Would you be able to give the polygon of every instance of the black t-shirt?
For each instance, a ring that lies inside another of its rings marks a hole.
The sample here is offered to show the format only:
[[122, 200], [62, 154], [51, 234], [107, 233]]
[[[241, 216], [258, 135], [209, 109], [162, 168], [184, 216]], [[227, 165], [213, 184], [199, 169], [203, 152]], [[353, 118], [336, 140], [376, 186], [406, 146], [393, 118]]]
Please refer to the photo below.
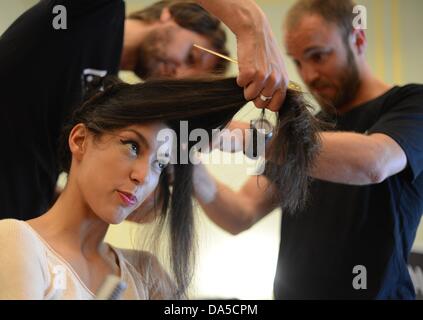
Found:
[[275, 299], [411, 299], [415, 297], [414, 289], [407, 268], [407, 259], [413, 243], [423, 209], [423, 85], [408, 85], [403, 87], [395, 87], [383, 95], [358, 107], [338, 118], [335, 131], [351, 131], [365, 134], [382, 133], [391, 137], [401, 146], [407, 156], [408, 164], [406, 169], [378, 184], [363, 186], [353, 186], [314, 180], [311, 186], [311, 197], [306, 209], [293, 215], [284, 215], [282, 221], [280, 250], [274, 287]]
[[[125, 8], [122, 0], [43, 0], [20, 16], [0, 38], [0, 85], [1, 89], [0, 116], [2, 123], [0, 130], [2, 151], [0, 159], [0, 218], [8, 218], [27, 219], [35, 217], [47, 210], [53, 197], [55, 185], [58, 176], [57, 149], [59, 136], [64, 123], [74, 107], [81, 103], [84, 78], [90, 81], [93, 77], [118, 73], [123, 36]], [[54, 29], [53, 20], [59, 12], [52, 13], [55, 5], [63, 5], [67, 10], [67, 29]]]

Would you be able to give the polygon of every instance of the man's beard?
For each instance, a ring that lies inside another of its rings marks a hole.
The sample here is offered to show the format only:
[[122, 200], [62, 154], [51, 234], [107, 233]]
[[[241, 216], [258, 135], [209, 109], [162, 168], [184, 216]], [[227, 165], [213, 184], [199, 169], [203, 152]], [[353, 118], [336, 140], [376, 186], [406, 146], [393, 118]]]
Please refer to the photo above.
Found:
[[[346, 45], [347, 55], [347, 61], [343, 71], [339, 77], [339, 83], [338, 90], [333, 98], [324, 97], [316, 93], [315, 92], [314, 96], [324, 110], [332, 113], [349, 103], [355, 98], [358, 91], [360, 87], [361, 83], [357, 66], [353, 56], [352, 50]], [[310, 84], [310, 88], [318, 87], [321, 86], [332, 85], [323, 80], [318, 80]]]
[[171, 29], [167, 29], [165, 30], [154, 30], [149, 33], [145, 38], [140, 46], [138, 54], [138, 61], [135, 68], [135, 72], [140, 78], [145, 79], [161, 76], [159, 66], [163, 63], [167, 63], [167, 59], [166, 50], [165, 44], [170, 42], [172, 35]]

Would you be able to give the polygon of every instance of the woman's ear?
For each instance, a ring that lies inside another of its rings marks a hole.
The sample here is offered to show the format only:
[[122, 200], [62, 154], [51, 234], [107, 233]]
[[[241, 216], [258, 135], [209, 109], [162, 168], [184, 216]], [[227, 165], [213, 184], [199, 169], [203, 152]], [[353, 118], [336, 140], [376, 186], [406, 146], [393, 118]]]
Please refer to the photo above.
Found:
[[88, 134], [88, 130], [84, 124], [80, 123], [73, 127], [69, 135], [68, 142], [70, 150], [72, 154], [72, 157], [74, 157], [79, 160], [81, 160], [84, 153], [85, 153], [87, 142]]

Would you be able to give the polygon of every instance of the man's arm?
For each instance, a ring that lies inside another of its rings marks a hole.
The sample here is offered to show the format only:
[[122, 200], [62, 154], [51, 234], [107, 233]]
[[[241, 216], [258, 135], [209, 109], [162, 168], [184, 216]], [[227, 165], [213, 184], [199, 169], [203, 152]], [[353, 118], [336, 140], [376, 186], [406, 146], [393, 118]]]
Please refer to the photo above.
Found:
[[[244, 87], [244, 95], [247, 100], [254, 100], [255, 105], [260, 108], [267, 108], [273, 111], [277, 111], [280, 107], [285, 97], [287, 85], [289, 81], [285, 66], [275, 38], [265, 15], [258, 5], [253, 0], [196, 0], [196, 2], [218, 18], [234, 33], [237, 39], [237, 50], [239, 66], [239, 74], [237, 80], [239, 86]], [[262, 101], [259, 97], [260, 94], [269, 97], [274, 97], [269, 101]]]
[[[311, 175], [316, 178], [337, 183], [356, 185], [363, 185], [379, 183], [391, 176], [405, 169], [407, 161], [404, 151], [393, 139], [384, 134], [375, 134], [368, 136], [360, 134], [344, 132], [321, 133], [322, 141], [322, 150], [317, 159], [315, 168]], [[263, 176], [253, 176], [249, 178], [244, 186], [237, 192], [217, 181], [209, 175], [204, 166], [200, 164], [194, 168], [194, 185], [195, 195], [201, 206], [210, 219], [219, 226], [234, 235], [246, 230], [277, 207], [278, 205], [271, 197], [275, 191], [268, 179]], [[235, 128], [237, 123], [233, 122], [231, 128]]]
[[395, 140], [384, 134], [379, 134], [365, 135], [356, 133], [342, 132], [321, 132], [322, 146], [321, 151], [316, 161], [316, 164], [311, 176], [315, 178], [336, 183], [355, 185], [364, 185], [381, 183], [387, 178], [400, 172], [406, 168], [407, 160], [405, 153]]
[[[361, 185], [376, 184], [382, 182], [387, 178], [400, 172], [406, 168], [407, 164], [407, 158], [405, 153], [396, 141], [386, 134], [378, 133], [367, 135], [349, 132], [321, 132], [320, 135], [322, 143], [321, 150], [316, 160], [314, 170], [309, 174], [314, 178], [331, 182], [353, 185]], [[229, 126], [229, 130], [241, 129], [244, 133], [249, 124], [237, 121], [232, 121]], [[240, 145], [248, 145], [249, 134], [242, 135], [248, 144], [238, 141]], [[226, 149], [222, 151], [230, 151]]]
[[236, 192], [218, 181], [208, 173], [203, 164], [195, 165], [194, 172], [194, 184], [195, 196], [204, 211], [212, 221], [225, 230], [235, 235], [249, 228], [277, 207], [277, 203], [272, 200], [271, 195], [275, 192], [270, 182], [263, 176], [251, 176], [240, 190]]

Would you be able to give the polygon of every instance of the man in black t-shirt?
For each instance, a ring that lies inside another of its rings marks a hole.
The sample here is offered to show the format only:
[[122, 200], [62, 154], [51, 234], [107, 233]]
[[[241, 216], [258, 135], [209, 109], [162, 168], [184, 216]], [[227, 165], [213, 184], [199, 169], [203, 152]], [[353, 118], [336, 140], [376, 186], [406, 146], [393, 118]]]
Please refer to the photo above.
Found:
[[[326, 114], [331, 114], [337, 124], [333, 130], [321, 133], [322, 149], [313, 168], [310, 200], [303, 211], [284, 215], [282, 219], [280, 247], [274, 289], [275, 299], [412, 299], [416, 296], [407, 268], [407, 259], [411, 249], [423, 210], [423, 86], [412, 84], [400, 87], [387, 85], [373, 75], [365, 59], [364, 53], [367, 42], [363, 31], [353, 28], [353, 2], [349, 0], [299, 0], [287, 14], [285, 41], [287, 51], [294, 61], [303, 80]], [[251, 177], [241, 190], [236, 193], [209, 177], [209, 189], [204, 191], [205, 173], [199, 166], [194, 174], [201, 174], [203, 185], [195, 188], [200, 204], [211, 219], [223, 228], [234, 234], [242, 232], [274, 209], [269, 181], [264, 177]]]
[[[145, 9], [134, 13], [125, 20], [125, 9], [123, 0], [42, 0], [19, 17], [0, 38], [0, 85], [2, 92], [0, 111], [2, 144], [3, 150], [0, 160], [0, 218], [30, 219], [40, 215], [51, 205], [59, 172], [56, 153], [58, 140], [62, 126], [75, 106], [81, 103], [85, 89], [89, 89], [101, 82], [101, 78], [108, 74], [117, 74], [119, 69], [135, 71], [142, 79], [156, 76], [179, 77], [192, 76], [212, 72], [221, 73], [225, 71], [225, 62], [192, 46], [195, 43], [222, 53], [226, 53], [225, 45], [226, 37], [217, 16], [236, 34], [241, 53], [238, 57], [240, 69], [238, 80], [239, 85], [245, 87], [245, 97], [253, 100], [258, 107], [274, 108], [281, 103], [285, 92], [287, 79], [280, 54], [275, 54], [277, 46], [261, 10], [252, 0], [240, 2], [224, 0], [211, 1], [161, 1]], [[63, 28], [63, 19], [58, 19], [55, 27], [53, 22], [56, 15], [63, 14], [65, 9], [66, 22]], [[260, 93], [274, 98], [270, 101], [262, 101], [257, 97]], [[232, 19], [232, 14], [242, 13], [237, 19]]]

